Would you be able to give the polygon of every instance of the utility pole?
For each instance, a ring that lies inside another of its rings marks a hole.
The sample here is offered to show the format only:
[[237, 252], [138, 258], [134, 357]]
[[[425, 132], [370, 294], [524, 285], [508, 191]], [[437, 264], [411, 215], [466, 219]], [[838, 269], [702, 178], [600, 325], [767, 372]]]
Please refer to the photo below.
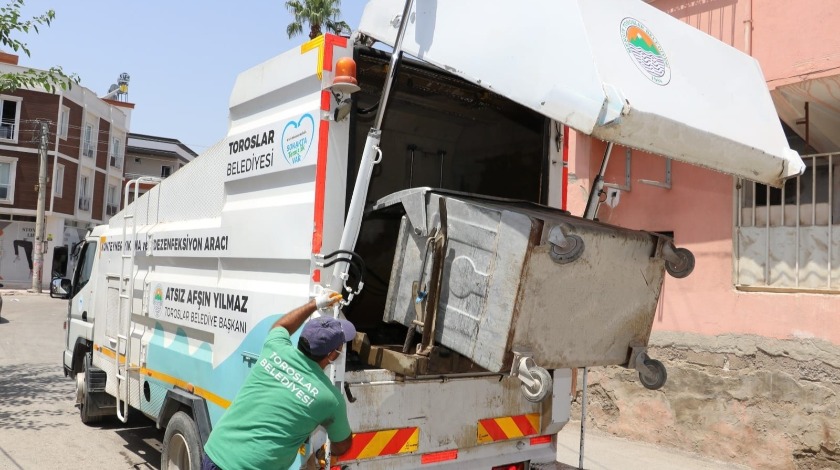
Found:
[[36, 217], [35, 237], [32, 272], [32, 284], [31, 291], [37, 293], [41, 293], [41, 283], [44, 249], [46, 189], [47, 156], [49, 137], [49, 125], [47, 121], [39, 121], [39, 174], [37, 187], [38, 195]]

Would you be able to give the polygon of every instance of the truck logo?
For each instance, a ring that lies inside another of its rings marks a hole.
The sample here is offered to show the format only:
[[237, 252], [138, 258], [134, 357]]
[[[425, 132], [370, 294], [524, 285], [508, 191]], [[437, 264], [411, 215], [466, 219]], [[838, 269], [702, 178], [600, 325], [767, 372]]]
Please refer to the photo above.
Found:
[[153, 309], [156, 317], [159, 317], [162, 309], [163, 297], [163, 292], [162, 288], [159, 283], [155, 288], [153, 298]]
[[281, 141], [283, 156], [290, 165], [295, 165], [300, 163], [307, 157], [313, 141], [314, 129], [314, 119], [312, 115], [308, 113], [302, 116], [297, 122], [291, 120], [284, 128], [282, 134]]
[[622, 19], [620, 30], [622, 40], [629, 55], [639, 70], [653, 83], [664, 86], [669, 83], [671, 76], [671, 68], [667, 57], [662, 47], [650, 30], [644, 24], [633, 18]]

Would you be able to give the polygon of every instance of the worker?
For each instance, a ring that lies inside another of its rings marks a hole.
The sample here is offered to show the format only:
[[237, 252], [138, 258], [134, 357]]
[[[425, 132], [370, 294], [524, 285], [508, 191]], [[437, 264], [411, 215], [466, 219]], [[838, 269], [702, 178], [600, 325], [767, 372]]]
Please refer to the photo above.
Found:
[[289, 469], [302, 445], [319, 425], [324, 427], [331, 442], [331, 455], [341, 455], [350, 449], [352, 438], [344, 398], [325, 373], [324, 368], [339, 357], [346, 343], [355, 337], [355, 328], [349, 321], [323, 316], [309, 320], [301, 332], [297, 348], [293, 346], [290, 338], [316, 309], [325, 310], [335, 305], [343, 297], [337, 292], [326, 290], [308, 303], [289, 312], [274, 323], [263, 346], [260, 356], [231, 405], [213, 429], [204, 448], [206, 454], [202, 460], [202, 470]]

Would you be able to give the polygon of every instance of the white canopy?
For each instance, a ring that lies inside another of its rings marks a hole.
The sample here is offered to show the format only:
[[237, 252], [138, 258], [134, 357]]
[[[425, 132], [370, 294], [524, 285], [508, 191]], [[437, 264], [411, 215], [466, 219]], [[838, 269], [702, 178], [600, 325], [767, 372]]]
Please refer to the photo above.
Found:
[[[403, 43], [403, 51], [508, 98], [588, 135], [778, 187], [785, 178], [801, 174], [805, 167], [797, 153], [789, 149], [757, 60], [638, 0], [529, 0], [523, 3], [506, 0], [416, 0]], [[359, 31], [393, 47], [404, 0], [371, 0], [364, 11]]]

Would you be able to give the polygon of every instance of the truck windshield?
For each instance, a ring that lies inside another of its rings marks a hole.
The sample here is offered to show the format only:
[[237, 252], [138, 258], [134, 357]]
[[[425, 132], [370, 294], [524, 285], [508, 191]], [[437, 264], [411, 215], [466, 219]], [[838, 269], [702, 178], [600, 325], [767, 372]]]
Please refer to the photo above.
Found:
[[74, 290], [77, 292], [83, 288], [86, 285], [90, 278], [93, 264], [97, 250], [97, 242], [88, 242], [83, 245], [79, 257], [78, 263], [73, 281]]

